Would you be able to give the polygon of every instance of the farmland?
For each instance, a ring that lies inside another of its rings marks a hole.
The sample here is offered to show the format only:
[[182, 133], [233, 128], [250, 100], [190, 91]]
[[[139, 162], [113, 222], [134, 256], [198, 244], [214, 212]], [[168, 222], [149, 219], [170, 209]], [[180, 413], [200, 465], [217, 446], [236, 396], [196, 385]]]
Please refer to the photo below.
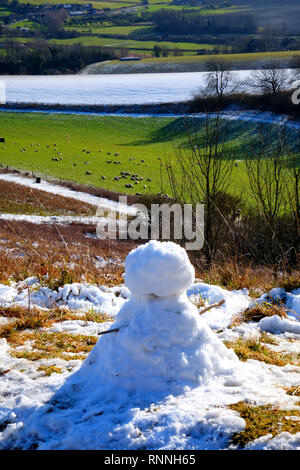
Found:
[[[141, 193], [155, 194], [161, 190], [161, 176], [166, 181], [165, 165], [174, 162], [178, 145], [185, 146], [189, 127], [195, 125], [194, 119], [167, 117], [135, 117], [65, 115], [3, 112], [0, 114], [1, 130], [7, 141], [0, 146], [0, 162], [3, 167], [8, 166], [22, 170], [27, 170], [45, 175], [95, 186], [130, 194]], [[237, 195], [244, 190], [245, 168], [242, 160], [247, 148], [243, 147], [249, 136], [255, 133], [263, 125], [253, 123], [251, 124], [236, 121], [228, 124], [228, 143], [230, 147], [230, 157], [238, 159], [239, 163], [236, 167], [234, 177], [235, 181], [234, 190]], [[140, 181], [131, 188], [125, 188], [130, 181], [119, 177], [123, 170], [139, 176]], [[197, 121], [196, 127], [201, 127], [201, 121]], [[266, 123], [265, 128], [271, 128]]]
[[[289, 68], [289, 58], [299, 54], [300, 46], [300, 35], [294, 21], [269, 26], [271, 12], [269, 7], [263, 8], [252, 0], [247, 3], [242, 0], [236, 3], [213, 0], [209, 3], [177, 0], [171, 1], [147, 0], [134, 2], [117, 0], [86, 2], [82, 0], [77, 2], [63, 5], [58, 0], [54, 0], [50, 3], [42, 0], [35, 0], [31, 2], [12, 3], [8, 1], [7, 6], [0, 11], [0, 18], [3, 22], [0, 33], [3, 50], [3, 60], [0, 66], [0, 73], [9, 74], [29, 74], [78, 73], [84, 68], [93, 64], [92, 73], [107, 73], [106, 71], [93, 65], [110, 60], [118, 60], [123, 57], [137, 56], [142, 60], [141, 64], [129, 64], [128, 67], [144, 67], [151, 66], [149, 60], [156, 59], [154, 71], [168, 72], [168, 64], [175, 71], [192, 71], [207, 70], [207, 61], [211, 59], [221, 61], [234, 62], [233, 68], [258, 66], [263, 67], [268, 66], [273, 59], [284, 60], [284, 67]], [[127, 73], [125, 64], [116, 71], [109, 69], [109, 73]], [[34, 54], [35, 60], [30, 60]]]

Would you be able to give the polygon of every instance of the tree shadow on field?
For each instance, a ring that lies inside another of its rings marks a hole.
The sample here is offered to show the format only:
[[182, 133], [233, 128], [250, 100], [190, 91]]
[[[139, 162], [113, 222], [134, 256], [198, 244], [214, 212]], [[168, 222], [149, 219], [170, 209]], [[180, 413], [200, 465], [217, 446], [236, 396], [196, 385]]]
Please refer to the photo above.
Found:
[[199, 128], [199, 119], [197, 124], [195, 119], [180, 117], [156, 130], [150, 133], [149, 137], [145, 139], [137, 140], [123, 145], [139, 146], [148, 145], [159, 143], [165, 143], [178, 140], [188, 136], [193, 129]]

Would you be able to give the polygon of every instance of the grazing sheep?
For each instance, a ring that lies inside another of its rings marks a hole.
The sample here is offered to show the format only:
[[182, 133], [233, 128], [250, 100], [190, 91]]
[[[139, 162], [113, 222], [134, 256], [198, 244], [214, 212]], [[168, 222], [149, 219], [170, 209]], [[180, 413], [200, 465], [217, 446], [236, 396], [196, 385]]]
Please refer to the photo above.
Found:
[[103, 174], [101, 177], [102, 180], [105, 180], [106, 178]]
[[87, 171], [86, 172], [85, 174], [87, 175], [91, 175], [91, 172]]
[[4, 137], [0, 137], [0, 142], [3, 143], [5, 142], [5, 138]]
[[113, 162], [111, 161], [106, 161], [107, 164], [111, 164]]
[[90, 165], [92, 163], [88, 161], [85, 161], [84, 164], [86, 165]]
[[116, 176], [114, 178], [115, 181], [119, 181], [120, 179], [120, 177]]
[[151, 178], [147, 178], [147, 182], [152, 182], [152, 179]]
[[113, 155], [115, 156], [119, 156], [119, 153], [117, 152]]

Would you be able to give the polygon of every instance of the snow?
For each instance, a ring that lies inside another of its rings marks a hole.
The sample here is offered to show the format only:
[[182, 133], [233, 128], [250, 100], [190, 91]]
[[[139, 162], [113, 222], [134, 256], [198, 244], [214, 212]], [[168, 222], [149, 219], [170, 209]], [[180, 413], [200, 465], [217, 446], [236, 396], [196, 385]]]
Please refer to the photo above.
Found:
[[172, 242], [160, 242], [153, 240], [147, 243], [130, 252], [126, 259], [125, 266], [125, 282], [130, 291], [136, 295], [142, 296], [151, 295], [151, 294], [162, 297], [168, 297], [183, 292], [194, 283], [194, 269], [189, 260], [185, 250]]
[[[192, 94], [205, 86], [206, 82], [207, 72], [175, 72], [171, 73], [147, 73], [125, 74], [114, 74], [46, 76], [2, 76], [1, 80], [6, 84], [6, 102], [21, 103], [79, 104], [100, 104], [115, 105], [154, 103], [183, 101], [190, 99]], [[232, 71], [235, 80], [241, 81], [251, 74], [251, 70]], [[247, 91], [252, 92], [248, 87]], [[144, 66], [142, 61], [140, 66]]]
[[300, 432], [295, 434], [291, 434], [287, 432], [283, 432], [273, 438], [272, 434], [269, 434], [258, 439], [248, 444], [246, 447], [247, 450], [300, 450]]
[[211, 329], [216, 329], [225, 328], [229, 326], [234, 318], [236, 317], [249, 306], [251, 300], [246, 289], [237, 291], [228, 291], [218, 286], [211, 285], [201, 282], [195, 284], [190, 288], [188, 289], [187, 294], [191, 297], [193, 301], [198, 302], [201, 300], [207, 305], [218, 303], [222, 300], [226, 302], [220, 307], [212, 309], [208, 312], [204, 313], [202, 317], [206, 320]]
[[[22, 222], [27, 222], [35, 224], [46, 224], [50, 225], [54, 224], [61, 225], [69, 225], [74, 223], [76, 224], [93, 225], [97, 225], [100, 221], [103, 222], [104, 218], [94, 217], [88, 217], [66, 216], [43, 216], [19, 214], [0, 214], [0, 219], [2, 220]], [[105, 218], [105, 222], [109, 220], [108, 218]]]
[[66, 197], [90, 204], [96, 207], [100, 207], [106, 209], [110, 211], [115, 211], [132, 215], [136, 215], [136, 209], [127, 205], [104, 198], [97, 197], [80, 191], [77, 192], [57, 184], [53, 184], [43, 181], [37, 184], [34, 179], [27, 177], [22, 177], [17, 175], [11, 174], [0, 174], [0, 180], [10, 182], [49, 193], [58, 195]]
[[[177, 245], [153, 241], [130, 252], [125, 263], [125, 286], [111, 288], [86, 284], [69, 284], [55, 291], [41, 285], [35, 277], [5, 286], [0, 284], [0, 299], [8, 305], [28, 303], [28, 285], [31, 291], [31, 303], [50, 308], [51, 302], [81, 312], [91, 308], [115, 317], [115, 322], [96, 323], [79, 319], [55, 323], [46, 331], [97, 336], [107, 330], [119, 330], [99, 337], [98, 342], [83, 363], [77, 360], [67, 361], [63, 359], [32, 361], [14, 358], [6, 341], [0, 339], [0, 374], [0, 405], [0, 449], [131, 449], [235, 449], [230, 441], [234, 433], [243, 431], [245, 423], [238, 413], [229, 409], [229, 404], [245, 401], [258, 405], [270, 404], [281, 409], [295, 409], [300, 397], [287, 395], [285, 388], [299, 385], [299, 368], [292, 364], [280, 367], [253, 360], [241, 363], [232, 350], [226, 348], [222, 341], [235, 341], [241, 337], [245, 339], [258, 339], [263, 331], [271, 331], [279, 335], [278, 350], [299, 351], [298, 339], [289, 342], [289, 335], [295, 336], [300, 324], [295, 318], [266, 318], [257, 323], [242, 324], [230, 328], [232, 320], [253, 301], [246, 290], [232, 291], [200, 282], [194, 283], [194, 272], [184, 250]], [[249, 449], [300, 449], [300, 434], [281, 433], [275, 437], [267, 435], [247, 445]], [[207, 305], [223, 300], [225, 304], [200, 316], [193, 302], [201, 300]], [[40, 364], [49, 365], [54, 364], [62, 369], [62, 373], [46, 377], [36, 370]], [[270, 291], [275, 299], [276, 292], [290, 305], [296, 306], [300, 295], [298, 290], [291, 293]], [[214, 333], [210, 325], [219, 333]]]
[[86, 312], [92, 309], [97, 313], [109, 313], [114, 316], [131, 293], [124, 287], [114, 287], [110, 288], [103, 286], [97, 286], [86, 283], [79, 283], [67, 284], [63, 287], [59, 287], [57, 291], [41, 285], [38, 280], [35, 284], [31, 284], [29, 293], [26, 283], [13, 283], [9, 286], [0, 284], [0, 305], [6, 307], [13, 305], [18, 305], [27, 308], [29, 304], [33, 307], [49, 308], [58, 307], [66, 308], [75, 311], [79, 311]]
[[295, 320], [290, 319], [282, 318], [277, 315], [274, 315], [270, 317], [266, 317], [262, 319], [258, 322], [257, 327], [262, 331], [266, 331], [274, 334], [291, 333], [300, 334], [300, 323]]

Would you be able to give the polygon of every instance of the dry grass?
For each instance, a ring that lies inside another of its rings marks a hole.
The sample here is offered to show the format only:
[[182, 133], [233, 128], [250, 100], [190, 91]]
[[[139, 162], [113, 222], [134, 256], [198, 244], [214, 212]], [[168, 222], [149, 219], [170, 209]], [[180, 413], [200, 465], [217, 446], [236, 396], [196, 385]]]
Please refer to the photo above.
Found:
[[286, 388], [286, 393], [291, 396], [295, 396], [300, 397], [300, 385], [298, 386], [294, 386], [287, 389]]
[[112, 322], [113, 318], [109, 315], [96, 313], [92, 310], [89, 312], [78, 315], [63, 309], [40, 310], [36, 308], [30, 310], [17, 306], [6, 308], [0, 307], [0, 316], [13, 320], [8, 323], [0, 327], [0, 338], [5, 338], [11, 346], [15, 347], [23, 345], [30, 339], [36, 339], [36, 335], [40, 333], [41, 328], [48, 328], [54, 323], [70, 320], [75, 320], [92, 321], [97, 323]]
[[283, 318], [287, 317], [284, 307], [280, 305], [267, 303], [264, 303], [260, 305], [258, 304], [254, 307], [246, 309], [245, 311], [241, 313], [234, 319], [233, 324], [239, 324], [245, 322], [257, 322], [266, 317], [270, 317], [274, 315], [277, 315]]
[[53, 374], [53, 373], [57, 373], [61, 374], [62, 373], [62, 369], [54, 365], [46, 366], [47, 365], [42, 365], [38, 367], [37, 371], [41, 371], [44, 372], [45, 376], [49, 376]]
[[246, 446], [248, 443], [268, 434], [272, 434], [273, 437], [282, 432], [288, 432], [292, 434], [300, 431], [300, 425], [297, 418], [300, 418], [300, 410], [290, 410], [286, 411], [270, 406], [272, 405], [260, 406], [254, 406], [248, 403], [240, 402], [229, 406], [229, 408], [239, 413], [239, 415], [246, 421], [246, 427], [244, 431], [235, 434], [232, 439], [232, 443], [242, 448]]
[[69, 215], [90, 216], [94, 216], [96, 211], [95, 207], [89, 204], [70, 198], [45, 192], [38, 189], [33, 189], [15, 183], [3, 181], [0, 180], [0, 212], [8, 213], [23, 214], [50, 215]]
[[290, 273], [281, 272], [280, 276], [272, 266], [262, 266], [238, 262], [229, 259], [221, 264], [214, 264], [208, 269], [202, 269], [198, 265], [197, 270], [197, 277], [210, 284], [216, 284], [227, 288], [231, 290], [235, 289], [240, 290], [245, 288], [249, 289], [251, 296], [255, 297], [259, 296], [263, 293], [268, 291], [275, 287], [280, 287], [284, 288], [289, 292], [300, 287], [300, 270], [299, 268]]
[[25, 350], [13, 349], [10, 353], [15, 357], [21, 359], [25, 359], [33, 361], [44, 359], [48, 359], [61, 358], [67, 360], [84, 359], [86, 356], [96, 344], [98, 338], [93, 336], [80, 335], [76, 335], [65, 333], [58, 333], [42, 332], [35, 332], [25, 333], [19, 336], [19, 340], [17, 345], [14, 342], [13, 346], [18, 346], [23, 345], [30, 341], [30, 349]]
[[118, 259], [122, 261], [130, 250], [137, 246], [133, 241], [118, 241], [100, 240], [96, 238], [87, 237], [87, 234], [95, 234], [96, 226], [91, 226], [76, 224], [68, 226], [44, 225], [38, 225], [26, 222], [15, 222], [0, 221], [0, 282], [5, 283], [9, 280], [19, 281], [31, 276], [36, 276], [52, 288], [57, 288], [68, 282], [89, 282], [108, 285], [117, 285], [123, 282], [123, 267], [121, 263], [109, 263], [103, 268], [98, 268], [97, 257]]
[[85, 313], [83, 319], [86, 319], [84, 320], [89, 321], [97, 323], [111, 322], [114, 321], [113, 317], [110, 316], [106, 314], [98, 313], [97, 313], [92, 310], [89, 312]]
[[259, 361], [274, 365], [281, 367], [289, 364], [300, 365], [300, 354], [298, 354], [296, 361], [294, 355], [284, 354], [274, 351], [266, 346], [263, 341], [253, 340], [244, 340], [240, 339], [235, 342], [225, 342], [225, 345], [233, 350], [241, 361], [246, 361], [250, 359]]

